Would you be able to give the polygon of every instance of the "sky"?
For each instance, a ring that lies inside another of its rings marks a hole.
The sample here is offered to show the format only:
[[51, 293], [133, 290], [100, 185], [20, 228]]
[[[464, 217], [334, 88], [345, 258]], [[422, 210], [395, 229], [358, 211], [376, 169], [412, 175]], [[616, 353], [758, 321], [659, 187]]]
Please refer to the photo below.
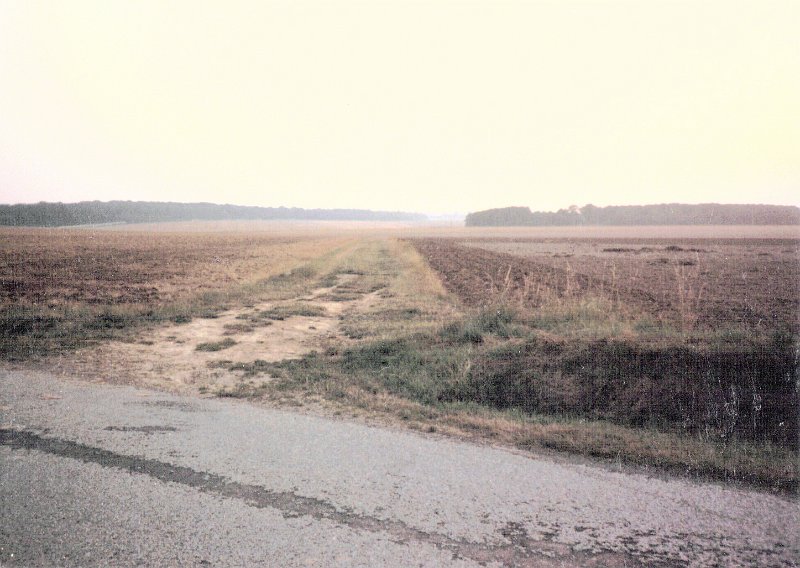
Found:
[[800, 204], [800, 1], [756, 1], [511, 2], [507, 1], [221, 2], [0, 0], [0, 203], [120, 199], [457, 213], [514, 205], [546, 210], [591, 203], [597, 206], [677, 202]]

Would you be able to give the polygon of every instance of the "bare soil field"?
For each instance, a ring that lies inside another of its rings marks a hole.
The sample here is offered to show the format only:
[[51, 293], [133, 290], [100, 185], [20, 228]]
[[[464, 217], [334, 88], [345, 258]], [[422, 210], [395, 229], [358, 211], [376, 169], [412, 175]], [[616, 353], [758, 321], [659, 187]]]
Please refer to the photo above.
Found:
[[5, 306], [15, 303], [29, 303], [53, 307], [74, 302], [91, 304], [126, 303], [163, 303], [213, 290], [221, 289], [280, 272], [295, 264], [298, 259], [307, 260], [342, 242], [311, 235], [220, 233], [157, 233], [110, 230], [38, 229], [1, 229], [0, 234], [0, 305]]
[[260, 282], [344, 245], [348, 239], [340, 237], [237, 233], [152, 233], [132, 231], [40, 229], [3, 229], [0, 234], [0, 343], [2, 358], [23, 358], [119, 336], [135, 324], [187, 321], [193, 317], [207, 315], [245, 301], [250, 301]]
[[598, 297], [609, 300], [614, 307], [630, 309], [686, 331], [698, 330], [761, 333], [776, 331], [797, 332], [800, 306], [800, 240], [778, 239], [634, 239], [550, 240], [508, 239], [496, 238], [418, 241], [416, 245], [440, 274], [447, 286], [470, 306], [485, 306], [500, 301], [513, 301], [525, 308], [536, 308], [556, 299]]

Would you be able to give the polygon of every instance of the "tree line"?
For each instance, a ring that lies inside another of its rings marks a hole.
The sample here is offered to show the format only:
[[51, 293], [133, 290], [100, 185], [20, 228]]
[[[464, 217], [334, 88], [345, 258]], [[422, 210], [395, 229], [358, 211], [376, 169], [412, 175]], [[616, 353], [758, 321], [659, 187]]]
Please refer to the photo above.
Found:
[[469, 213], [465, 221], [466, 226], [520, 226], [625, 225], [800, 225], [800, 208], [793, 206], [721, 204], [668, 204], [633, 206], [618, 206], [598, 207], [590, 204], [583, 207], [572, 206], [555, 212], [531, 211], [529, 207], [510, 207], [491, 209]]
[[200, 220], [328, 220], [351, 221], [419, 221], [427, 219], [423, 215], [411, 213], [376, 211], [356, 209], [313, 209], [224, 205], [208, 203], [191, 203], [124, 201], [86, 201], [75, 203], [59, 203], [43, 202], [31, 204], [0, 205], [0, 226], [38, 226], [47, 227], [118, 223], [143, 223]]

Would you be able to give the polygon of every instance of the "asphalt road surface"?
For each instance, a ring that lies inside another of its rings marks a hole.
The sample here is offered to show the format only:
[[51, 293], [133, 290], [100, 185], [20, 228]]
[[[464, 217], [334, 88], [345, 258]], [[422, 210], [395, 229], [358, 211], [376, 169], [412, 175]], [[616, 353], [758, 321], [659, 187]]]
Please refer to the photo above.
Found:
[[235, 401], [185, 398], [140, 389], [61, 381], [45, 374], [0, 371], [0, 564], [7, 566], [366, 566], [794, 566], [800, 558], [800, 510], [796, 499], [713, 484], [648, 476], [562, 458], [526, 456], [510, 451], [440, 438], [262, 408]]

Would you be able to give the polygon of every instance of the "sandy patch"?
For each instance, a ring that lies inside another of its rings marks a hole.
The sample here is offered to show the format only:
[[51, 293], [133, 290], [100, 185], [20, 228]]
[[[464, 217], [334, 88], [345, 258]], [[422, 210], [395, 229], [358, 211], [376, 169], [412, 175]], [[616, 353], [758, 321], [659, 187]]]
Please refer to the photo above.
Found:
[[[133, 384], [139, 386], [187, 393], [212, 392], [221, 387], [230, 387], [241, 381], [242, 373], [229, 370], [223, 362], [248, 363], [258, 360], [272, 362], [300, 357], [316, 349], [322, 349], [332, 341], [348, 341], [339, 330], [343, 311], [367, 307], [376, 297], [375, 293], [359, 295], [355, 298], [343, 301], [328, 300], [338, 287], [350, 281], [355, 275], [339, 274], [336, 286], [315, 289], [310, 295], [279, 302], [270, 302], [225, 312], [214, 318], [195, 319], [185, 324], [175, 324], [148, 331], [136, 343], [111, 342], [48, 360], [48, 367], [61, 374], [101, 382]], [[282, 320], [263, 316], [273, 310], [288, 309], [290, 314], [301, 305], [322, 315], [288, 315]], [[214, 351], [197, 350], [198, 344], [219, 344], [227, 339], [235, 341], [233, 345]], [[271, 380], [269, 376], [259, 375], [258, 381]]]

